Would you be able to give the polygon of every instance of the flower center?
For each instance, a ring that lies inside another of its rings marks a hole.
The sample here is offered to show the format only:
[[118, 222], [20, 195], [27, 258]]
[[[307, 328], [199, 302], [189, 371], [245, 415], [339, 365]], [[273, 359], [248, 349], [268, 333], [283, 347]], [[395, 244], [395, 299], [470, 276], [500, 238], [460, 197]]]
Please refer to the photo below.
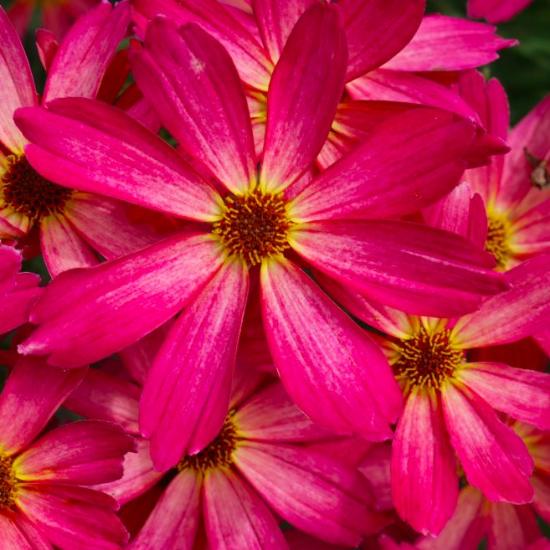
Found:
[[225, 207], [222, 219], [214, 224], [213, 233], [219, 236], [221, 241], [232, 254], [239, 256], [252, 265], [256, 265], [266, 258], [283, 253], [289, 247], [288, 240], [289, 231], [293, 224], [287, 214], [287, 204], [284, 198], [279, 194], [264, 193], [259, 188], [242, 195], [230, 196], [225, 199]]
[[64, 211], [62, 210], [74, 191], [53, 183], [39, 175], [30, 164], [25, 156], [9, 155], [7, 159], [7, 170], [0, 177], [0, 199], [7, 207], [11, 208], [16, 212], [27, 217], [32, 222], [38, 222], [43, 217]]
[[506, 216], [493, 213], [488, 215], [488, 232], [485, 246], [485, 250], [491, 253], [495, 257], [497, 265], [497, 270], [505, 270], [512, 252], [509, 245], [511, 235], [510, 224]]
[[205, 448], [200, 452], [194, 455], [187, 455], [178, 463], [177, 468], [179, 472], [187, 469], [191, 469], [204, 472], [210, 469], [214, 469], [228, 467], [232, 464], [232, 453], [236, 449], [238, 437], [236, 427], [232, 419], [235, 411], [231, 411], [228, 416], [221, 431], [215, 439]]
[[403, 380], [406, 384], [423, 387], [429, 386], [438, 390], [448, 378], [452, 378], [456, 370], [463, 361], [463, 352], [453, 348], [450, 342], [450, 330], [446, 329], [435, 332], [431, 332], [422, 326], [416, 336], [407, 340], [402, 340], [398, 346], [398, 358], [394, 365], [394, 371], [398, 380]]
[[16, 492], [15, 487], [15, 477], [12, 466], [12, 459], [6, 456], [0, 455], [0, 508], [10, 508], [14, 505]]

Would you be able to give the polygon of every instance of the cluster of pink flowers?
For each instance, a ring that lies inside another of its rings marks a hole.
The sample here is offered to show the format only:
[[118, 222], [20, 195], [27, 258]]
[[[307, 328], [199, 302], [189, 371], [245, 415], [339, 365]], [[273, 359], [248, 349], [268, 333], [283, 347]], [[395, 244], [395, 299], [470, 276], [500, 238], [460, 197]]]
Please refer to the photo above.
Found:
[[[508, 100], [501, 84], [478, 71], [517, 41], [503, 39], [486, 23], [425, 13], [425, 0], [203, 0], [43, 1], [44, 27], [36, 33], [36, 46], [48, 80], [39, 95], [20, 38], [37, 1], [23, 0], [0, 12], [0, 355], [7, 379], [0, 396], [0, 543], [5, 550], [407, 550], [476, 550], [483, 540], [489, 550], [549, 550], [539, 520], [550, 521], [550, 275], [550, 95], [510, 131]], [[500, 23], [529, 5], [529, 0], [469, 0], [468, 16]], [[41, 276], [23, 269], [45, 263]]]

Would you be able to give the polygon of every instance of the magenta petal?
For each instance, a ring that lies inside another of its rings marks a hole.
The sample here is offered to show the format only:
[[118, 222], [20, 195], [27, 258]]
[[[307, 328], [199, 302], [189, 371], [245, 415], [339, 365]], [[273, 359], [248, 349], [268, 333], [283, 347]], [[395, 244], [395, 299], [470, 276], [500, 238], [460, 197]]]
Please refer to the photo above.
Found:
[[136, 79], [146, 97], [154, 107], [164, 125], [184, 148], [208, 167], [232, 193], [245, 191], [256, 178], [255, 155], [250, 117], [241, 82], [231, 57], [219, 42], [196, 25], [190, 25], [178, 30], [172, 22], [166, 19], [157, 18], [148, 26], [145, 50], [139, 51], [132, 56], [132, 65]]
[[126, 453], [134, 451], [134, 439], [123, 432], [121, 428], [114, 424], [92, 420], [75, 422], [62, 426], [41, 437], [16, 458], [14, 462], [18, 478], [24, 481], [51, 481], [57, 483], [85, 485], [93, 485], [113, 481], [120, 478], [123, 472], [123, 458]]
[[337, 7], [327, 4], [316, 3], [300, 18], [288, 39], [272, 77], [267, 96], [267, 122], [264, 153], [260, 176], [260, 184], [270, 191], [282, 190], [303, 175], [313, 162], [324, 145], [335, 115], [344, 88], [347, 54], [346, 39]]
[[534, 334], [539, 331], [550, 323], [550, 286], [548, 282], [548, 274], [550, 270], [550, 255], [540, 255], [526, 261], [506, 274], [512, 289], [487, 299], [479, 310], [461, 319], [454, 328], [457, 342], [465, 348], [471, 348], [502, 344], [516, 341]]
[[309, 277], [288, 260], [272, 260], [263, 265], [261, 274], [263, 315], [266, 334], [274, 360], [286, 389], [295, 403], [313, 420], [339, 434], [360, 434], [369, 439], [382, 440], [393, 436], [387, 423], [395, 421], [400, 411], [402, 397], [386, 359], [376, 344], [317, 287]]
[[70, 269], [77, 268], [90, 267], [98, 264], [100, 262], [90, 247], [75, 230], [64, 216], [51, 216], [40, 223], [40, 238], [43, 257], [49, 272], [52, 277], [56, 277], [61, 273]]
[[215, 219], [218, 209], [217, 194], [206, 181], [193, 170], [177, 151], [122, 111], [98, 101], [81, 98], [66, 98], [49, 102], [48, 109], [40, 108], [19, 110], [16, 119], [25, 134], [34, 144], [26, 148], [27, 155], [34, 168], [51, 181], [83, 191], [96, 192], [182, 217], [201, 221]]
[[356, 470], [343, 467], [340, 462], [295, 446], [273, 445], [262, 443], [248, 443], [238, 448], [234, 455], [235, 463], [243, 475], [258, 492], [281, 517], [296, 527], [328, 542], [353, 547], [360, 542], [362, 534], [372, 534], [383, 528], [388, 522], [388, 518], [369, 511], [366, 502], [368, 495], [368, 486]]
[[258, 550], [289, 550], [274, 517], [257, 495], [236, 475], [231, 470], [211, 470], [206, 474], [204, 482], [203, 507], [206, 530], [210, 547], [219, 550], [233, 550], [237, 549]]
[[17, 250], [9, 246], [4, 246], [0, 244], [0, 295], [2, 297], [13, 289], [15, 285], [15, 278], [21, 268], [22, 260], [21, 253]]
[[[0, 299], [0, 334], [6, 333], [29, 321], [30, 312], [31, 306], [36, 302], [43, 292], [44, 288], [36, 286], [39, 281], [33, 281], [33, 286], [25, 288], [16, 289]], [[31, 274], [20, 274], [16, 279], [20, 279], [25, 275]]]
[[26, 518], [20, 514], [9, 509], [3, 509], [0, 515], [0, 538], [2, 541], [2, 546], [3, 550], [54, 550], [49, 543]]
[[531, 4], [532, 0], [468, 0], [468, 17], [473, 18], [484, 18], [489, 22], [494, 24], [510, 20], [521, 11]]
[[64, 404], [66, 408], [86, 418], [111, 422], [119, 425], [128, 433], [138, 434], [138, 409], [141, 390], [134, 384], [117, 376], [106, 373], [98, 369], [89, 369], [85, 377], [78, 387], [74, 390]]
[[538, 525], [536, 514], [532, 507], [527, 505], [521, 506], [515, 506], [505, 503], [495, 503], [491, 505], [489, 526], [487, 536], [487, 548], [520, 548], [528, 550], [530, 547], [530, 543], [536, 541], [542, 534]]
[[299, 18], [316, 0], [294, 0], [290, 2], [283, 3], [278, 0], [251, 0], [251, 3], [253, 11], [263, 43], [264, 43], [272, 61], [276, 63], [280, 56], [284, 46], [292, 30]]
[[409, 44], [396, 56], [384, 65], [385, 69], [408, 71], [421, 71], [460, 70], [478, 67], [486, 64], [498, 58], [497, 50], [518, 44], [516, 40], [505, 40], [494, 34], [495, 27], [458, 18], [454, 18], [440, 15], [431, 15], [424, 18], [417, 33]]
[[469, 363], [459, 374], [461, 380], [497, 410], [504, 412], [517, 419], [536, 426], [540, 429], [550, 430], [550, 374], [514, 368], [502, 363]]
[[195, 546], [195, 539], [199, 521], [200, 509], [201, 477], [192, 471], [185, 471], [177, 474], [162, 494], [153, 511], [131, 545], [131, 550], [193, 550]]
[[30, 321], [41, 326], [18, 348], [22, 354], [51, 354], [48, 360], [52, 365], [73, 367], [96, 361], [120, 350], [150, 332], [180, 311], [194, 294], [203, 287], [220, 267], [223, 261], [217, 250], [217, 244], [207, 235], [189, 233], [167, 239], [143, 251], [84, 270], [71, 270], [62, 274], [51, 283], [33, 310]]
[[123, 525], [114, 512], [118, 507], [116, 501], [105, 494], [85, 488], [43, 483], [39, 484], [20, 484], [17, 500], [18, 507], [31, 519], [53, 544], [63, 550], [90, 550], [90, 548], [101, 548], [101, 550], [117, 550], [128, 541], [128, 535]]
[[131, 8], [129, 2], [121, 2], [113, 9], [111, 5], [102, 2], [77, 20], [66, 35], [58, 48], [52, 64], [48, 72], [48, 78], [44, 91], [43, 100], [47, 101], [61, 97], [95, 97], [109, 62], [125, 34], [131, 19]]
[[470, 484], [482, 491], [487, 498], [497, 502], [501, 501], [519, 504], [531, 502], [533, 498], [533, 489], [528, 481], [533, 471], [533, 460], [521, 438], [515, 432], [500, 421], [493, 410], [483, 399], [466, 389], [460, 389], [449, 383], [442, 391], [442, 401], [445, 420], [452, 444], [456, 451]]
[[155, 467], [162, 472], [174, 466], [187, 454], [193, 454], [201, 450], [214, 439], [222, 427], [228, 412], [235, 355], [248, 293], [248, 268], [239, 261], [227, 262], [208, 285], [178, 318], [158, 353], [149, 373], [145, 384], [140, 406], [140, 425], [143, 436], [152, 438], [151, 452]]
[[125, 455], [123, 464], [124, 472], [121, 478], [111, 482], [98, 485], [95, 488], [113, 497], [122, 505], [138, 497], [150, 489], [160, 481], [165, 473], [159, 472], [155, 469], [150, 456], [150, 446], [149, 442], [140, 438], [135, 438], [136, 452], [132, 452]]
[[171, 0], [133, 0], [132, 4], [138, 13], [150, 20], [159, 15], [164, 15], [178, 25], [183, 25], [189, 23], [196, 23], [221, 42], [230, 54], [238, 69], [242, 80], [254, 88], [263, 90], [267, 89], [272, 68], [271, 64], [266, 53], [251, 33], [246, 29], [216, 0], [179, 0], [175, 2]]
[[26, 54], [14, 28], [4, 10], [0, 8], [0, 80], [1, 84], [0, 93], [0, 141], [8, 150], [21, 153], [26, 141], [14, 122], [13, 117], [15, 111], [21, 107], [29, 107], [37, 104], [37, 98], [34, 81]]
[[483, 297], [500, 292], [507, 287], [503, 275], [487, 269], [493, 265], [493, 259], [485, 252], [463, 237], [422, 225], [398, 221], [373, 220], [369, 221], [328, 221], [307, 224], [306, 229], [293, 231], [292, 236], [292, 247], [313, 266], [343, 284], [356, 290], [379, 303], [414, 314], [441, 317], [445, 317], [467, 313], [477, 307]]
[[473, 124], [463, 120], [457, 122], [450, 113], [428, 109], [416, 109], [392, 117], [380, 126], [368, 139], [321, 174], [297, 197], [291, 208], [292, 215], [303, 221], [346, 218], [372, 218], [410, 214], [441, 198], [455, 186], [463, 172], [465, 165], [461, 159], [473, 139]]
[[257, 441], [282, 442], [312, 441], [316, 439], [330, 437], [331, 433], [325, 430], [313, 422], [293, 403], [281, 384], [276, 383], [256, 393], [239, 408], [234, 416], [234, 421], [239, 427], [239, 432], [246, 439], [251, 439]]
[[348, 80], [358, 77], [378, 67], [392, 58], [410, 42], [422, 21], [425, 8], [425, 0], [410, 0], [404, 3], [400, 0], [370, 0], [366, 2], [362, 0], [341, 0], [339, 4], [343, 12], [349, 51], [348, 74]]
[[[80, 383], [86, 372], [86, 368], [68, 370], [53, 369], [47, 365], [43, 359], [34, 357], [27, 357], [19, 360], [8, 378], [0, 397], [0, 446], [5, 454], [12, 455], [28, 446], [42, 430], [72, 390]], [[25, 406], [21, 407], [22, 402]]]
[[392, 493], [395, 507], [401, 518], [408, 522], [416, 531], [437, 536], [454, 513], [458, 497], [458, 480], [456, 472], [457, 467], [453, 449], [450, 444], [441, 409], [438, 393], [413, 389], [407, 399], [403, 413], [397, 427], [393, 448], [391, 471]]

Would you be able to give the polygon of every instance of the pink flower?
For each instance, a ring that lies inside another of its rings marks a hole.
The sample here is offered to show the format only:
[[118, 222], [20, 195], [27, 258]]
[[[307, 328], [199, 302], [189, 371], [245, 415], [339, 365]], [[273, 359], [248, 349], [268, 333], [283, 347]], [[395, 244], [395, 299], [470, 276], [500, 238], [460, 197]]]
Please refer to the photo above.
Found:
[[[250, 373], [240, 372], [231, 404], [231, 410], [221, 431], [209, 445], [196, 454], [184, 456], [162, 484], [166, 487], [147, 521], [131, 545], [134, 550], [149, 548], [170, 548], [176, 550], [192, 548], [204, 527], [210, 548], [286, 548], [278, 523], [268, 509], [266, 504], [283, 519], [315, 536], [328, 541], [349, 546], [357, 545], [363, 535], [378, 532], [390, 519], [367, 509], [370, 496], [369, 486], [356, 470], [336, 457], [314, 452], [303, 444], [332, 436], [306, 418], [290, 400], [279, 383], [263, 383], [263, 389], [256, 390], [259, 381], [266, 381], [265, 374], [250, 381]], [[139, 389], [131, 383], [96, 370], [91, 370], [65, 406], [89, 417], [117, 421], [128, 430], [136, 432]], [[100, 487], [121, 502], [127, 503], [151, 489], [165, 474], [155, 471], [151, 461], [149, 443], [139, 439], [138, 453], [127, 457], [124, 478]]]
[[53, 370], [37, 358], [24, 358], [17, 363], [9, 377], [0, 397], [0, 528], [4, 547], [22, 550], [33, 550], [37, 548], [51, 548], [50, 543], [63, 550], [81, 550], [88, 549], [117, 550], [127, 541], [127, 534], [116, 514], [118, 503], [108, 495], [85, 487], [118, 479], [122, 476], [123, 456], [134, 449], [133, 439], [125, 434], [116, 425], [95, 421], [74, 422], [56, 429], [38, 437], [61, 403], [80, 382], [87, 369]]
[[11, 247], [0, 245], [0, 335], [8, 332], [27, 322], [29, 317], [30, 307], [36, 301], [43, 291], [38, 285], [40, 281], [39, 276], [31, 273], [20, 273], [22, 261], [21, 255], [18, 251]]
[[86, 271], [71, 271], [52, 283], [30, 319], [41, 325], [21, 350], [49, 356], [49, 363], [67, 367], [100, 359], [136, 341], [182, 310], [150, 372], [142, 401], [141, 429], [144, 437], [152, 437], [153, 457], [159, 470], [175, 465], [183, 453], [199, 451], [218, 433], [226, 416], [236, 347], [248, 297], [249, 277], [259, 277], [263, 317], [269, 345], [282, 380], [294, 401], [314, 420], [341, 434], [358, 433], [377, 440], [392, 437], [389, 425], [400, 412], [400, 395], [384, 357], [368, 336], [327, 297], [296, 263], [305, 261], [337, 279], [394, 306], [429, 314], [472, 311], [484, 295], [501, 291], [505, 286], [485, 253], [461, 238], [411, 223], [372, 219], [405, 215], [442, 196], [455, 185], [464, 165], [460, 159], [472, 141], [472, 125], [444, 112], [419, 110], [391, 119], [365, 143], [315, 179], [302, 178], [323, 145], [343, 90], [346, 62], [345, 39], [336, 6], [316, 4], [300, 20], [290, 36], [271, 81], [265, 151], [258, 176], [248, 109], [237, 72], [223, 46], [193, 24], [179, 29], [161, 17], [150, 25], [145, 49], [136, 53], [133, 62], [136, 79], [177, 141], [218, 177], [220, 193], [195, 171], [171, 147], [120, 112], [97, 102], [73, 99], [50, 102], [48, 108], [20, 111], [17, 122], [37, 145], [27, 146], [27, 155], [44, 176], [90, 191], [100, 192], [191, 220], [187, 231], [140, 252]]
[[482, 491], [488, 499], [499, 502], [528, 503], [534, 498], [529, 480], [533, 470], [533, 460], [521, 439], [500, 421], [494, 409], [543, 429], [550, 429], [550, 376], [544, 373], [517, 369], [496, 362], [468, 362], [466, 350], [517, 341], [530, 335], [550, 321], [550, 291], [547, 281], [550, 257], [542, 255], [529, 260], [507, 273], [512, 289], [485, 301], [479, 311], [455, 320], [413, 317], [372, 303], [329, 281], [321, 281], [341, 304], [359, 318], [391, 336], [386, 342], [389, 358], [406, 399], [403, 415], [399, 421], [393, 446], [392, 469], [393, 501], [398, 513], [418, 531], [437, 535], [453, 515], [458, 494], [455, 451], [470, 484]]
[[[8, 154], [0, 156], [0, 238], [17, 238], [27, 234], [35, 226], [39, 228], [41, 246], [45, 261], [53, 277], [68, 268], [98, 264], [95, 249], [105, 257], [112, 258], [152, 243], [158, 238], [144, 229], [130, 223], [126, 214], [126, 206], [120, 202], [64, 188], [39, 175], [25, 156], [24, 149], [27, 141], [14, 123], [13, 117], [17, 108], [36, 105], [38, 101], [30, 68], [23, 48], [5, 13], [0, 8], [0, 73], [3, 77], [0, 92], [0, 142]], [[67, 96], [95, 97], [108, 64], [125, 32], [130, 20], [130, 6], [124, 2], [114, 9], [106, 2], [101, 2], [97, 7], [77, 21], [59, 47], [43, 31], [39, 36], [40, 53], [49, 73], [43, 96], [44, 101]]]
[[533, 0], [468, 0], [468, 17], [475, 18], [484, 18], [491, 23], [498, 23], [510, 20], [530, 5]]

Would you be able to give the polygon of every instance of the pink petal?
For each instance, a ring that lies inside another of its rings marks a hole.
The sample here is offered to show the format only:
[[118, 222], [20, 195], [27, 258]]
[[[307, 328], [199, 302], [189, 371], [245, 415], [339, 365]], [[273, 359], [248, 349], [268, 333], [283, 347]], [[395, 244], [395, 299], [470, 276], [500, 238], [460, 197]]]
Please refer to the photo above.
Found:
[[135, 438], [137, 452], [132, 452], [125, 455], [124, 460], [124, 471], [123, 476], [119, 479], [109, 483], [105, 483], [95, 486], [95, 489], [99, 490], [113, 497], [122, 505], [140, 496], [157, 484], [164, 477], [164, 473], [159, 472], [155, 469], [150, 456], [150, 446], [149, 442], [140, 438]]
[[37, 104], [37, 98], [34, 81], [26, 54], [14, 28], [4, 10], [0, 8], [0, 81], [2, 85], [0, 89], [0, 142], [9, 150], [13, 152], [22, 152], [24, 146], [27, 142], [15, 124], [13, 118], [15, 111], [21, 107], [29, 107]]
[[228, 412], [235, 357], [248, 291], [248, 268], [238, 260], [226, 263], [213, 279], [179, 317], [158, 353], [149, 373], [145, 384], [140, 406], [140, 427], [143, 435], [148, 438], [152, 437], [152, 458], [158, 470], [165, 471], [174, 466], [187, 454], [193, 454], [201, 450], [214, 439], [222, 427]]
[[0, 296], [3, 296], [11, 291], [15, 285], [15, 278], [21, 268], [22, 262], [21, 252], [9, 246], [0, 245]]
[[141, 391], [136, 385], [119, 377], [104, 372], [98, 369], [89, 369], [85, 377], [78, 387], [74, 390], [64, 404], [66, 408], [85, 418], [112, 422], [119, 425], [127, 432], [134, 434], [138, 434], [138, 410]]
[[211, 220], [217, 211], [216, 193], [205, 180], [194, 171], [173, 148], [121, 111], [103, 103], [81, 98], [67, 98], [48, 103], [48, 109], [33, 109], [18, 111], [17, 122], [24, 132], [35, 144], [26, 147], [26, 153], [33, 167], [45, 177], [52, 181], [84, 191], [96, 192], [186, 218], [202, 220]]
[[311, 421], [291, 400], [281, 384], [271, 384], [271, 385], [256, 393], [240, 407], [234, 417], [234, 421], [239, 427], [239, 432], [245, 439], [258, 441], [281, 442], [310, 441], [321, 438], [325, 438], [331, 434]]
[[265, 505], [253, 491], [230, 470], [210, 470], [204, 478], [203, 509], [207, 535], [210, 547], [219, 550], [234, 550], [240, 548], [251, 550], [287, 550], [288, 547], [274, 518]]
[[193, 550], [195, 546], [195, 538], [199, 522], [201, 479], [194, 471], [184, 471], [177, 474], [168, 486], [163, 492], [161, 497], [145, 524], [130, 546], [131, 550], [151, 550], [155, 549], [186, 550]]
[[478, 123], [479, 117], [475, 110], [470, 106], [455, 92], [436, 82], [409, 72], [388, 71], [380, 69], [371, 72], [347, 84], [346, 88], [353, 99], [360, 100], [390, 101], [443, 109], [457, 114]]
[[547, 200], [530, 209], [515, 220], [512, 227], [513, 235], [513, 251], [518, 255], [532, 255], [550, 252], [550, 238], [547, 231], [550, 220], [550, 201], [547, 197]]
[[129, 217], [129, 205], [116, 200], [96, 195], [90, 195], [78, 192], [66, 214], [69, 220], [88, 242], [103, 256], [107, 259], [113, 259], [146, 247], [158, 241], [163, 235], [157, 234], [146, 225], [133, 222]]
[[489, 269], [493, 260], [482, 250], [466, 239], [453, 234], [418, 224], [396, 221], [374, 220], [370, 221], [330, 221], [306, 224], [307, 229], [293, 231], [292, 236], [292, 247], [313, 266], [341, 283], [350, 287], [379, 303], [414, 314], [442, 317], [452, 316], [470, 311], [478, 306], [482, 297], [499, 292], [506, 288], [503, 276]]
[[542, 534], [537, 524], [536, 514], [530, 506], [515, 506], [505, 503], [495, 503], [491, 505], [489, 528], [487, 535], [487, 548], [512, 549], [514, 548], [527, 550], [531, 543], [537, 540]]
[[142, 16], [148, 19], [152, 19], [157, 15], [164, 15], [179, 26], [189, 23], [196, 23], [221, 42], [230, 54], [236, 65], [243, 81], [257, 89], [266, 90], [272, 70], [272, 66], [265, 51], [254, 37], [221, 5], [215, 0], [180, 0], [176, 2], [169, 0], [133, 0], [134, 9]]
[[532, 0], [468, 0], [468, 17], [473, 18], [484, 18], [489, 22], [494, 24], [510, 20], [532, 3]]
[[41, 248], [45, 263], [51, 276], [55, 277], [64, 271], [75, 268], [79, 268], [90, 267], [98, 264], [99, 260], [90, 247], [75, 230], [68, 220], [63, 216], [50, 216], [44, 219], [40, 225], [40, 234]]
[[471, 486], [467, 486], [460, 491], [457, 508], [453, 516], [436, 538], [429, 536], [423, 537], [415, 543], [415, 547], [424, 550], [477, 550], [481, 541], [485, 534], [488, 520], [485, 508], [486, 502], [482, 494]]
[[335, 116], [337, 106], [343, 92], [347, 56], [346, 39], [337, 7], [320, 3], [316, 3], [302, 16], [294, 28], [287, 42], [271, 79], [267, 100], [267, 122], [263, 161], [261, 166], [260, 181], [265, 188], [271, 191], [281, 190], [295, 181], [306, 172], [323, 146]]
[[157, 18], [148, 26], [145, 50], [138, 51], [131, 57], [134, 74], [139, 85], [157, 112], [164, 125], [183, 147], [207, 166], [231, 192], [242, 192], [248, 189], [256, 177], [254, 144], [249, 112], [239, 77], [231, 58], [221, 44], [198, 26], [192, 25], [179, 29], [169, 20]]
[[425, 0], [412, 0], [404, 3], [400, 0], [370, 0], [366, 2], [362, 0], [344, 0], [339, 3], [343, 13], [349, 49], [348, 80], [358, 77], [378, 67], [391, 59], [407, 45], [416, 33], [421, 23], [425, 8]]
[[531, 479], [531, 483], [535, 492], [535, 496], [532, 504], [536, 511], [542, 518], [546, 522], [550, 521], [550, 480], [545, 472], [540, 472], [535, 471], [535, 473]]
[[57, 50], [54, 60], [48, 72], [48, 77], [44, 91], [43, 98], [44, 102], [61, 97], [95, 97], [100, 86], [102, 78], [117, 47], [124, 36], [131, 19], [131, 8], [129, 2], [121, 2], [113, 9], [109, 3], [101, 2], [93, 9], [81, 17], [74, 23]]
[[373, 444], [372, 448], [367, 451], [367, 456], [361, 458], [358, 467], [359, 472], [366, 478], [371, 488], [373, 495], [373, 506], [376, 511], [383, 512], [389, 512], [394, 509], [394, 505], [391, 492], [391, 466], [392, 444], [390, 442], [381, 444]]
[[22, 512], [34, 522], [42, 533], [56, 546], [63, 550], [90, 550], [90, 548], [101, 548], [101, 550], [117, 550], [128, 541], [128, 534], [114, 511], [117, 507], [116, 501], [104, 494], [84, 488], [40, 483], [42, 484], [21, 484], [18, 493], [17, 503]]
[[54, 59], [59, 45], [55, 37], [54, 33], [46, 29], [37, 29], [35, 37], [38, 52], [42, 65], [47, 72], [49, 70]]
[[517, 419], [536, 426], [541, 429], [550, 429], [550, 374], [514, 368], [502, 363], [476, 363], [468, 363], [467, 368], [460, 369], [459, 378], [493, 407], [498, 410], [504, 412]]
[[550, 285], [548, 285], [548, 273], [550, 269], [550, 255], [540, 255], [525, 262], [507, 273], [507, 278], [512, 288], [507, 291], [487, 299], [479, 310], [461, 319], [454, 328], [457, 343], [466, 348], [473, 348], [506, 343], [516, 341], [538, 332], [550, 322]]
[[114, 424], [97, 421], [79, 421], [62, 426], [41, 437], [16, 458], [13, 465], [17, 472], [17, 477], [23, 481], [49, 481], [68, 484], [91, 485], [113, 481], [123, 476], [123, 458], [126, 453], [134, 451], [134, 439], [124, 433], [121, 428]]
[[380, 126], [366, 141], [321, 174], [299, 195], [291, 208], [291, 215], [303, 221], [326, 219], [383, 217], [410, 214], [441, 198], [457, 184], [465, 166], [461, 159], [473, 139], [473, 125], [464, 120], [456, 122], [450, 113], [425, 109], [416, 109], [391, 118]]
[[403, 50], [384, 65], [385, 69], [405, 71], [421, 71], [462, 70], [482, 66], [498, 58], [497, 51], [517, 44], [517, 40], [506, 40], [494, 34], [495, 27], [458, 18], [454, 18], [440, 15], [431, 15], [424, 18], [416, 35]]
[[263, 264], [261, 273], [263, 317], [268, 342], [282, 381], [292, 400], [314, 421], [338, 434], [360, 434], [369, 439], [381, 440], [391, 437], [392, 433], [388, 426], [400, 414], [401, 394], [385, 358], [376, 344], [319, 289], [306, 274], [288, 261], [283, 259]]
[[23, 516], [9, 509], [3, 509], [0, 515], [0, 537], [2, 541], [3, 550], [53, 550], [52, 547], [42, 534], [38, 532], [31, 522], [27, 521]]
[[257, 23], [259, 32], [272, 61], [277, 62], [294, 26], [300, 17], [311, 5], [315, 3], [315, 0], [295, 0], [291, 2], [283, 3], [277, 0], [252, 0], [252, 5], [253, 13]]
[[34, 357], [26, 357], [19, 360], [10, 374], [0, 397], [0, 430], [1, 438], [0, 442], [3, 452], [8, 455], [12, 455], [28, 446], [42, 430], [72, 390], [78, 385], [85, 375], [87, 368], [69, 370], [53, 369], [47, 365], [43, 359]]
[[407, 398], [403, 413], [397, 427], [393, 448], [391, 468], [392, 492], [395, 507], [400, 516], [417, 531], [434, 536], [438, 535], [454, 513], [457, 504], [458, 492], [457, 464], [445, 426], [438, 394], [434, 391], [413, 390]]
[[294, 446], [274, 445], [263, 443], [248, 443], [239, 447], [234, 454], [235, 463], [243, 475], [275, 511], [284, 519], [296, 527], [328, 542], [354, 547], [360, 542], [363, 534], [371, 534], [378, 531], [387, 524], [388, 518], [369, 511], [366, 505], [368, 490], [364, 481], [356, 470], [343, 467], [337, 461]]
[[511, 428], [504, 425], [485, 401], [465, 388], [461, 390], [449, 383], [442, 392], [442, 401], [445, 420], [452, 444], [456, 451], [470, 484], [481, 490], [488, 499], [499, 502], [503, 501], [518, 504], [531, 502], [533, 498], [533, 490], [528, 480], [533, 470], [533, 461], [524, 443]]
[[[33, 287], [28, 288], [16, 289], [7, 295], [2, 297], [0, 301], [0, 334], [6, 333], [23, 324], [28, 322], [31, 308], [41, 295], [44, 289], [36, 286], [39, 281], [35, 281]], [[21, 274], [16, 278], [20, 278], [25, 274]]]
[[50, 355], [47, 361], [58, 366], [74, 367], [101, 359], [127, 346], [153, 330], [180, 311], [196, 292], [205, 285], [221, 266], [223, 260], [217, 251], [217, 245], [207, 235], [188, 233], [165, 240], [143, 251], [85, 270], [73, 270], [63, 273], [51, 283], [33, 310], [31, 322], [42, 325], [18, 348], [22, 354]]

